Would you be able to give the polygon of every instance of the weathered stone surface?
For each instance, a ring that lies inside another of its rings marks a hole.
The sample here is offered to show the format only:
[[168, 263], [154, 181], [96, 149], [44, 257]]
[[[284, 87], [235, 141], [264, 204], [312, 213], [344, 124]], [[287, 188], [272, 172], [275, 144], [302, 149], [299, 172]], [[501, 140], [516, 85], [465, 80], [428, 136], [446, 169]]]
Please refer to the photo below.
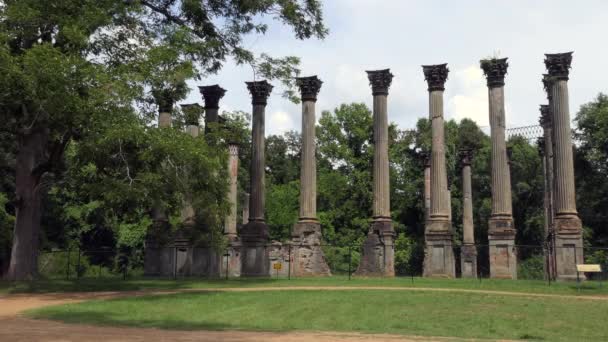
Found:
[[477, 278], [477, 249], [475, 245], [468, 244], [464, 244], [461, 248], [461, 274], [462, 278]]
[[307, 222], [301, 221], [294, 226], [293, 236], [291, 244], [291, 251], [293, 263], [292, 268], [292, 275], [299, 277], [312, 276], [330, 276], [331, 272], [327, 264], [324, 253], [321, 246], [321, 228], [319, 223], [314, 221]]
[[425, 233], [425, 255], [423, 269], [423, 277], [455, 278], [455, 264], [452, 241], [452, 231], [446, 230], [450, 224], [444, 220], [434, 220], [430, 218], [427, 224], [427, 230]]
[[229, 152], [228, 169], [230, 184], [228, 196], [228, 201], [231, 207], [229, 213], [225, 219], [224, 229], [224, 233], [227, 237], [231, 241], [237, 238], [237, 198], [238, 194], [237, 190], [238, 178], [238, 152], [239, 148], [237, 144], [229, 144], [228, 148]]
[[359, 265], [355, 273], [356, 276], [370, 277], [381, 276], [394, 276], [394, 231], [390, 220], [383, 221], [375, 220], [372, 223], [361, 252], [361, 257]]

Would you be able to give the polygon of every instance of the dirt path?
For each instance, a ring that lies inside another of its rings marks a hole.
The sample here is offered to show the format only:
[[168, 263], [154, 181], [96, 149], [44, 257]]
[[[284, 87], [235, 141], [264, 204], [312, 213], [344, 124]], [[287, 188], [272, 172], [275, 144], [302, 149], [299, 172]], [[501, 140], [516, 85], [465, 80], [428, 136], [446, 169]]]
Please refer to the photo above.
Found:
[[208, 292], [219, 291], [242, 292], [267, 291], [317, 290], [330, 291], [361, 290], [404, 291], [419, 291], [490, 294], [514, 296], [608, 301], [608, 296], [567, 295], [511, 292], [505, 291], [435, 288], [405, 287], [357, 287], [335, 286], [301, 286], [297, 287], [220, 288], [208, 288], [167, 291], [94, 292], [37, 294], [20, 294], [0, 296], [0, 341], [8, 340], [13, 341], [94, 341], [104, 342], [125, 341], [234, 341], [304, 342], [317, 341], [340, 342], [373, 341], [385, 342], [404, 341], [460, 341], [460, 339], [435, 338], [411, 336], [322, 332], [317, 333], [305, 332], [288, 332], [284, 333], [266, 332], [218, 331], [173, 331], [148, 328], [121, 328], [66, 324], [52, 321], [27, 319], [19, 315], [22, 311], [46, 306], [80, 302], [85, 300], [118, 298], [128, 296], [157, 295], [190, 292]]

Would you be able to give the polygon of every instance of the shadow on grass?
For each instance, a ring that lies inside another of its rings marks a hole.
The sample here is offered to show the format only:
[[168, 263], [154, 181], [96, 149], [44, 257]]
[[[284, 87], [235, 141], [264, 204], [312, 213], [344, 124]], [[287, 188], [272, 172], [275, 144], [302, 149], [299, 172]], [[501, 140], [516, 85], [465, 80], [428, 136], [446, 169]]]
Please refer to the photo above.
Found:
[[[119, 314], [105, 311], [101, 308], [92, 309], [84, 303], [69, 305], [69, 309], [65, 306], [50, 307], [27, 312], [25, 316], [36, 319], [45, 319], [63, 322], [69, 324], [88, 324], [100, 326], [143, 328], [155, 328], [169, 330], [181, 330], [185, 331], [208, 330], [216, 331], [229, 330], [270, 331], [287, 331], [291, 329], [262, 329], [252, 326], [232, 324], [225, 322], [214, 322], [202, 320], [194, 313], [187, 318], [179, 317], [164, 317], [139, 319], [131, 315], [125, 315], [125, 311]], [[135, 305], [141, 302], [151, 303], [164, 302], [175, 300], [186, 300], [194, 296], [211, 296], [222, 292], [212, 292], [200, 292], [189, 294], [177, 294], [155, 295], [127, 298], [119, 298], [104, 300], [104, 305], [112, 306], [112, 302], [119, 301], [127, 301]]]
[[175, 290], [188, 289], [200, 287], [215, 287], [219, 288], [226, 287], [246, 287], [267, 286], [286, 282], [281, 280], [273, 279], [249, 278], [232, 279], [202, 278], [176, 279], [166, 278], [151, 278], [129, 279], [125, 280], [119, 279], [106, 279], [85, 278], [77, 280], [39, 280], [24, 282], [14, 282], [0, 281], [0, 294], [37, 293], [85, 292], [114, 291], [132, 291], [155, 290]]

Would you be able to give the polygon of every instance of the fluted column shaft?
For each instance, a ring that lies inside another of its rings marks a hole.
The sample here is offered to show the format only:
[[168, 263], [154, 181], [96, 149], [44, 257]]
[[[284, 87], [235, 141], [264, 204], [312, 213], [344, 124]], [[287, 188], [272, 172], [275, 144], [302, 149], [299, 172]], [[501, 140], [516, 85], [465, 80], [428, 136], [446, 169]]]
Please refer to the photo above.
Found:
[[248, 223], [250, 214], [249, 213], [249, 205], [250, 197], [249, 193], [246, 193], [244, 196], [243, 202], [242, 215], [242, 225], [246, 225]]
[[463, 196], [463, 240], [464, 244], [475, 244], [474, 234], [473, 213], [472, 197], [471, 174], [471, 164], [464, 164], [462, 168]]
[[447, 193], [447, 175], [445, 155], [445, 142], [443, 108], [443, 90], [432, 90], [429, 94], [429, 106], [432, 119], [432, 136], [431, 159], [431, 195], [430, 218], [444, 218], [447, 220], [449, 216], [446, 197]]
[[230, 211], [225, 220], [224, 234], [231, 238], [236, 237], [237, 235], [237, 199], [238, 191], [237, 193], [238, 173], [238, 145], [234, 144], [229, 144], [229, 157], [228, 161], [229, 185], [228, 201], [230, 205]]
[[389, 178], [388, 141], [387, 97], [387, 95], [382, 94], [380, 95], [374, 95], [373, 102], [374, 124], [374, 150], [373, 195], [373, 214], [374, 218], [390, 218], [390, 201]]
[[489, 111], [491, 131], [491, 137], [492, 147], [491, 158], [492, 200], [492, 216], [512, 217], [511, 184], [506, 148], [505, 121], [504, 96], [504, 87], [501, 86], [489, 87]]
[[317, 195], [316, 184], [316, 161], [315, 154], [316, 150], [315, 141], [315, 101], [311, 100], [302, 101], [302, 139], [300, 189], [300, 220], [316, 220], [316, 199]]
[[425, 217], [425, 221], [429, 219], [430, 214], [431, 198], [431, 175], [430, 156], [426, 155], [424, 163], [424, 199]]
[[265, 139], [264, 135], [265, 129], [265, 105], [257, 104], [253, 104], [252, 127], [252, 154], [250, 174], [251, 174], [251, 189], [249, 206], [250, 210], [250, 214], [249, 221], [264, 221], [265, 195]]
[[576, 201], [575, 196], [574, 173], [571, 131], [569, 113], [569, 106], [567, 80], [560, 79], [555, 81], [551, 88], [553, 99], [553, 125], [555, 141], [554, 161], [556, 166], [555, 183], [555, 208], [556, 216], [569, 215], [577, 215]]
[[542, 152], [544, 175], [544, 185], [545, 189], [544, 194], [545, 220], [545, 234], [548, 238], [553, 227], [554, 205], [553, 193], [554, 185], [554, 165], [553, 142], [552, 118], [550, 105], [541, 105], [541, 118], [540, 123], [543, 128], [542, 148]]

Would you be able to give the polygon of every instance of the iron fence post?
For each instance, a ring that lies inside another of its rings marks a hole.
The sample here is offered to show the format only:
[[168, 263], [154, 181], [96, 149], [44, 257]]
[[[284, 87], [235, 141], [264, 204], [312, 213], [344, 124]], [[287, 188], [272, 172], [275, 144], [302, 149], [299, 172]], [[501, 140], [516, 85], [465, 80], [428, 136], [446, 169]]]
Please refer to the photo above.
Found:
[[352, 260], [352, 246], [349, 246], [349, 257], [348, 274], [348, 279], [350, 282], [351, 278], [351, 274], [352, 270], [351, 266]]
[[291, 254], [291, 248], [292, 246], [290, 242], [288, 252], [288, 280], [292, 279], [291, 278], [291, 265], [292, 261]]
[[67, 255], [66, 273], [66, 280], [69, 280], [70, 272], [70, 248], [68, 248]]
[[80, 279], [81, 267], [80, 263], [81, 253], [81, 248], [79, 245], [78, 250], [77, 265], [76, 270], [77, 280]]

